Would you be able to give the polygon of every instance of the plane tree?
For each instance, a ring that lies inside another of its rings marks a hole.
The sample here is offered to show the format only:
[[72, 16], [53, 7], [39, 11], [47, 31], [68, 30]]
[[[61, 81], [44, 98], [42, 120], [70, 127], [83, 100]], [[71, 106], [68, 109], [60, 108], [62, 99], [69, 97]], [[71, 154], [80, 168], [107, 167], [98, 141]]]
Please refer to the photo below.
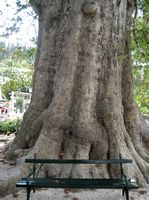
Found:
[[[13, 178], [13, 182], [20, 176], [27, 174], [29, 169], [24, 164], [24, 158], [33, 156], [35, 152], [39, 158], [95, 159], [118, 158], [121, 152], [123, 158], [129, 158], [134, 160], [133, 165], [124, 169], [130, 176], [135, 178], [139, 184], [146, 184], [149, 180], [149, 157], [148, 152], [149, 148], [148, 144], [149, 140], [148, 128], [134, 101], [133, 94], [132, 81], [131, 38], [132, 14], [136, 6], [136, 0], [115, 0], [111, 1], [107, 0], [71, 0], [67, 1], [59, 0], [29, 0], [39, 19], [38, 49], [33, 80], [33, 91], [30, 106], [25, 114], [21, 127], [12, 144], [7, 147], [5, 157], [9, 160], [15, 159], [20, 167], [19, 176]], [[71, 177], [94, 177], [117, 176], [117, 171], [115, 167], [107, 168], [105, 166], [95, 167], [88, 166], [81, 168], [79, 167], [59, 168], [55, 171], [54, 167], [50, 169], [46, 167], [40, 172], [46, 176], [63, 176], [67, 175]], [[3, 192], [5, 191], [5, 187], [3, 187]]]

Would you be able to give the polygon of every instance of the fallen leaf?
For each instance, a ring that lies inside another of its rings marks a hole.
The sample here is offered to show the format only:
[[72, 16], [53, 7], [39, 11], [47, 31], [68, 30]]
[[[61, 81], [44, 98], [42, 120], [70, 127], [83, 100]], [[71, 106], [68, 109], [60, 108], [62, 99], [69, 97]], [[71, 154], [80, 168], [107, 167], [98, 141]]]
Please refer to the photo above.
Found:
[[13, 198], [16, 198], [20, 195], [18, 193], [13, 193]]
[[140, 189], [139, 194], [143, 195], [144, 194], [148, 192], [145, 190], [141, 190]]
[[79, 200], [79, 199], [75, 197], [71, 200]]

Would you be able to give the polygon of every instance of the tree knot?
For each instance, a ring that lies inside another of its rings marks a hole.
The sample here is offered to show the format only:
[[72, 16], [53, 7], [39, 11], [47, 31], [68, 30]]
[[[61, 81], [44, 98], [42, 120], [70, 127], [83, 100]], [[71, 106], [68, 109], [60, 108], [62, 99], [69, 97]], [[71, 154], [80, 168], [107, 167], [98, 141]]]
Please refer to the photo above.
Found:
[[87, 3], [82, 6], [82, 11], [84, 15], [90, 17], [94, 17], [96, 15], [97, 11], [97, 7], [95, 3]]

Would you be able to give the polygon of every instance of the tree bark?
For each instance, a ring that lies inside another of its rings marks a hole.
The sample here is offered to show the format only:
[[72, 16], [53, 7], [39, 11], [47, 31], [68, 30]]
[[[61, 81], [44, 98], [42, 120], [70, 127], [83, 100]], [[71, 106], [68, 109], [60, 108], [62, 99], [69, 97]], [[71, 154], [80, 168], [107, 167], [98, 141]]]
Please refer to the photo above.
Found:
[[[131, 18], [135, 2], [134, 0], [113, 1], [105, 0], [45, 0], [43, 1], [37, 1], [33, 5], [39, 16], [39, 28], [38, 51], [33, 82], [33, 92], [31, 102], [29, 108], [25, 114], [20, 131], [18, 133], [13, 143], [6, 151], [6, 158], [11, 159], [23, 156], [30, 157], [36, 152], [39, 158], [56, 158], [79, 159], [95, 159], [118, 158], [121, 152], [123, 158], [130, 158], [134, 160], [133, 165], [124, 168], [129, 175], [137, 180], [139, 184], [146, 184], [149, 180], [149, 163], [148, 146], [149, 136], [147, 127], [133, 100], [132, 81], [131, 56], [130, 50]], [[114, 167], [108, 168], [105, 166], [94, 166], [78, 167], [71, 166], [63, 168], [59, 168], [55, 171], [54, 167], [46, 168], [41, 172], [47, 175], [79, 177], [94, 177], [117, 176], [117, 169]]]

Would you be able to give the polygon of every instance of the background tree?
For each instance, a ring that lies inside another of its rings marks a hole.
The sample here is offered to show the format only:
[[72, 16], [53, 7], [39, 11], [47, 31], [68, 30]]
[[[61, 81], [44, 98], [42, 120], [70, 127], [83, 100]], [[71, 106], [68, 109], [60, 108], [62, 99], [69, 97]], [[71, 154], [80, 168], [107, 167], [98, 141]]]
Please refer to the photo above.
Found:
[[11, 91], [15, 91], [28, 92], [29, 88], [33, 87], [32, 86], [32, 78], [34, 66], [35, 57], [36, 53], [36, 48], [34, 47], [27, 48], [25, 47], [19, 47], [13, 46], [13, 45], [9, 47], [7, 46], [3, 43], [1, 43], [0, 62], [0, 67], [1, 67], [0, 71], [0, 75], [4, 77], [5, 81], [5, 82], [1, 87], [3, 95], [3, 97], [9, 100]]
[[[1, 6], [0, 11], [0, 27], [1, 31], [0, 35], [0, 39], [8, 44], [8, 43], [12, 43], [12, 41], [16, 44], [14, 45], [21, 44], [21, 46], [29, 46], [29, 45], [33, 46], [32, 42], [28, 41], [33, 39], [31, 37], [34, 33], [34, 37], [33, 37], [36, 41], [38, 32], [37, 27], [37, 22], [35, 13], [31, 8], [28, 2], [28, 0], [18, 0], [14, 1], [8, 0], [1, 0], [0, 5]], [[8, 39], [7, 40], [5, 39], [4, 38], [4, 37]], [[30, 34], [27, 33], [30, 32]], [[21, 34], [21, 39], [20, 37]], [[8, 14], [9, 12], [9, 16]]]
[[134, 62], [133, 73], [134, 85], [133, 83], [134, 89], [134, 93], [135, 99], [141, 111], [146, 114], [149, 114], [149, 42], [148, 44], [149, 38], [149, 22], [148, 24], [149, 18], [149, 1], [147, 0], [143, 0], [145, 1], [139, 1], [138, 4], [138, 15], [133, 25], [132, 44], [132, 46], [133, 54], [132, 54]]
[[[35, 153], [41, 158], [59, 158], [60, 153], [63, 153], [63, 158], [72, 159], [95, 159], [118, 158], [120, 152], [124, 158], [132, 158], [134, 161], [133, 166], [124, 169], [141, 184], [146, 184], [149, 180], [149, 163], [148, 146], [149, 136], [147, 126], [139, 112], [133, 98], [131, 54], [130, 49], [130, 40], [132, 20], [132, 13], [136, 5], [136, 1], [132, 0], [115, 1], [103, 0], [82, 0], [76, 1], [72, 0], [68, 1], [58, 0], [31, 0], [30, 2], [39, 17], [39, 26], [38, 49], [33, 82], [33, 92], [31, 102], [29, 108], [25, 114], [20, 130], [11, 146], [6, 151], [6, 158], [11, 159], [23, 156], [30, 157]], [[83, 168], [71, 166], [68, 168], [59, 168], [56, 172], [54, 168], [44, 168], [41, 173], [46, 176], [57, 176], [94, 177], [117, 176], [117, 171], [115, 167], [107, 168], [103, 165], [102, 168], [87, 166]], [[11, 180], [11, 183], [23, 175], [27, 174], [29, 169], [23, 164], [18, 166], [18, 171], [19, 175]], [[6, 191], [5, 180], [1, 185], [1, 193]], [[24, 157], [18, 161], [24, 160]]]

